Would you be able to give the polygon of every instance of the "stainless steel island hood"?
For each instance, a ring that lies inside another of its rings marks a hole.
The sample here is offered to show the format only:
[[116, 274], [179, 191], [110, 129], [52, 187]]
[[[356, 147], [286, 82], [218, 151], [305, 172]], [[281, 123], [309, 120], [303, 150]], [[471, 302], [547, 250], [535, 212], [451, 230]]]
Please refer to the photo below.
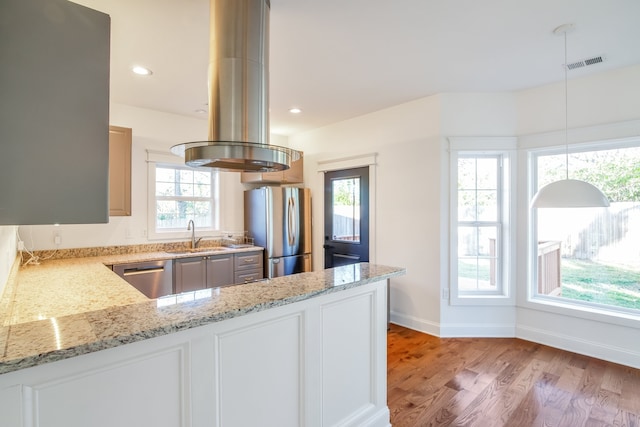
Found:
[[284, 147], [269, 145], [268, 82], [269, 17], [270, 0], [211, 0], [210, 9], [209, 118], [209, 130], [208, 141], [189, 142], [176, 145], [170, 149], [173, 153], [184, 157], [187, 165], [196, 167], [203, 166], [232, 171], [263, 172], [285, 170], [289, 168], [291, 163], [303, 157], [301, 152]]

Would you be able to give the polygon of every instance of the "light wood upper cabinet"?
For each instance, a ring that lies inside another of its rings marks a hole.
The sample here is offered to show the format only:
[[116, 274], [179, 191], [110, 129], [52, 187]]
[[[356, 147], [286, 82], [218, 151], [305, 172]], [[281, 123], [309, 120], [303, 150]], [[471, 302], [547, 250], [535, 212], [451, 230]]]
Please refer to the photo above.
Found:
[[286, 171], [262, 173], [244, 172], [241, 175], [241, 183], [273, 183], [292, 184], [303, 183], [303, 162], [304, 158], [303, 157], [298, 160], [291, 163], [291, 167]]
[[109, 216], [131, 216], [131, 159], [132, 137], [132, 130], [128, 128], [113, 126], [109, 126]]

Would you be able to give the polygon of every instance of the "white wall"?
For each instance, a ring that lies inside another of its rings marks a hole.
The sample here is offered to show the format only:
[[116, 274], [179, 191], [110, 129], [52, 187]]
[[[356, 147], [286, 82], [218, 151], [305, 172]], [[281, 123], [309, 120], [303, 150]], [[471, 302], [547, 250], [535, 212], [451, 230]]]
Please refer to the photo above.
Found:
[[[118, 104], [111, 103], [110, 124], [132, 128], [132, 215], [128, 217], [109, 217], [109, 224], [65, 225], [20, 226], [20, 233], [28, 249], [55, 249], [54, 236], [58, 234], [61, 238], [60, 248], [69, 248], [140, 244], [147, 243], [147, 176], [146, 149], [168, 152], [171, 146], [183, 142], [205, 140], [207, 135], [207, 121], [203, 120]], [[241, 231], [243, 227], [243, 201], [239, 173], [221, 173], [221, 229], [227, 231]], [[185, 239], [189, 235], [185, 231]]]
[[440, 270], [439, 231], [441, 227], [438, 207], [440, 166], [440, 97], [434, 96], [404, 104], [305, 133], [289, 137], [290, 146], [305, 152], [305, 184], [312, 189], [314, 226], [313, 233], [314, 266], [316, 270], [323, 269], [323, 174], [318, 172], [317, 160], [338, 159], [377, 152], [375, 208], [375, 217], [376, 263], [407, 267], [407, 275], [392, 280], [391, 307], [395, 321], [400, 315], [403, 322], [425, 331], [439, 323], [439, 280]]
[[[569, 128], [578, 128], [599, 125], [605, 127], [609, 124], [639, 119], [640, 115], [640, 65], [634, 66], [568, 81], [568, 118]], [[564, 129], [565, 108], [564, 82], [522, 91], [516, 93], [516, 104], [518, 121], [516, 130], [518, 135], [536, 134]]]

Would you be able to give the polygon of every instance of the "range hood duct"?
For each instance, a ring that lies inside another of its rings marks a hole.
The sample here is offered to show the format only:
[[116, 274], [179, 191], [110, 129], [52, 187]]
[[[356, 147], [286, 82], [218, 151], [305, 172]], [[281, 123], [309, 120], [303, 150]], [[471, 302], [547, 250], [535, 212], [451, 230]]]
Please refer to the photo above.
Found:
[[270, 0], [210, 0], [209, 129], [208, 141], [188, 142], [171, 147], [173, 153], [184, 157], [187, 165], [195, 167], [205, 166], [230, 171], [263, 172], [287, 170], [293, 161], [302, 158], [302, 152], [269, 144], [268, 78], [269, 24]]

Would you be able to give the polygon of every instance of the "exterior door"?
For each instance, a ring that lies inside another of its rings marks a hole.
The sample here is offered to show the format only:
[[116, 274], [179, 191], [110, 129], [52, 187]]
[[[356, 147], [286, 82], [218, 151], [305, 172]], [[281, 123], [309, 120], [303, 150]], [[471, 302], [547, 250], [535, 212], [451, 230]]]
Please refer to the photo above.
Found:
[[337, 266], [369, 261], [369, 167], [356, 168], [329, 172], [325, 173], [325, 227], [324, 250], [325, 268], [337, 267]]

